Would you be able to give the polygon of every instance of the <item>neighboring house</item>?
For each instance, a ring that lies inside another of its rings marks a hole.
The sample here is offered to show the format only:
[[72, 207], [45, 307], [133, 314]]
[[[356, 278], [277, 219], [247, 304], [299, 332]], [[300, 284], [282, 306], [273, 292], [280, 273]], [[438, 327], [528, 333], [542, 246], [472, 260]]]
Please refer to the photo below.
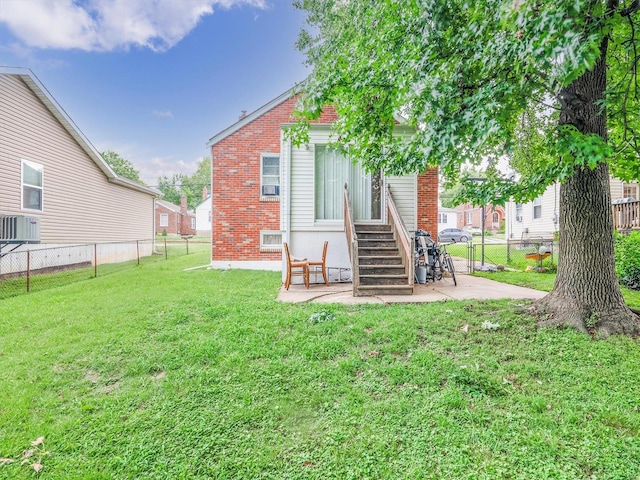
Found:
[[212, 216], [212, 210], [211, 195], [205, 186], [203, 189], [203, 197], [202, 202], [197, 205], [195, 210], [196, 220], [196, 234], [200, 236], [211, 236]]
[[444, 229], [449, 228], [458, 228], [458, 218], [460, 214], [457, 210], [440, 206], [438, 209], [438, 233]]
[[[542, 195], [531, 202], [524, 203], [506, 202], [506, 238], [517, 240], [528, 237], [535, 237], [552, 238], [559, 229], [560, 195], [560, 185], [556, 183], [549, 186]], [[640, 185], [636, 182], [625, 183], [615, 178], [610, 178], [610, 183], [612, 202], [616, 203], [622, 199], [633, 198], [637, 201], [640, 196]]]
[[155, 211], [156, 233], [161, 234], [187, 236], [193, 236], [196, 232], [196, 215], [187, 209], [187, 200], [186, 196], [181, 196], [181, 205], [176, 205], [163, 200], [156, 200]]
[[[152, 240], [154, 236], [154, 199], [160, 192], [119, 176], [114, 172], [34, 74], [29, 69], [0, 67], [0, 251], [32, 249], [72, 244], [133, 241], [133, 259], [136, 254], [135, 240]], [[143, 255], [152, 253], [153, 244], [149, 242]]]
[[[385, 223], [386, 211], [384, 189], [389, 186], [409, 233], [418, 228], [437, 233], [438, 177], [437, 168], [423, 174], [398, 177], [367, 173], [329, 146], [332, 121], [336, 121], [336, 114], [332, 107], [326, 108], [318, 120], [310, 126], [310, 142], [296, 147], [284, 136], [284, 130], [293, 123], [292, 114], [297, 101], [291, 92], [286, 92], [252, 113], [243, 116], [233, 125], [212, 137], [208, 143], [212, 156], [212, 266], [216, 268], [244, 268], [278, 270], [283, 269], [282, 243], [287, 241], [293, 254], [310, 258], [320, 258], [324, 240], [329, 241], [327, 264], [334, 279], [338, 270], [350, 267], [343, 217], [344, 183], [348, 184], [356, 222]], [[409, 135], [413, 130], [399, 125], [397, 135]]]
[[485, 230], [490, 232], [495, 233], [504, 225], [505, 211], [503, 207], [489, 204], [484, 207], [475, 205], [471, 203], [467, 203], [454, 207], [459, 214], [457, 227], [470, 230], [481, 230], [482, 226], [482, 214], [484, 210], [485, 220], [484, 224]]

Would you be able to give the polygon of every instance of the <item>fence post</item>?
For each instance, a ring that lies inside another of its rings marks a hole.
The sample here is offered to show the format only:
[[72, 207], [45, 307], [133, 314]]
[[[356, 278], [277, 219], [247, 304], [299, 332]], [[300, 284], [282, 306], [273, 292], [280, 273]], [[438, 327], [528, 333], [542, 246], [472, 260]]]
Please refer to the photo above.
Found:
[[29, 292], [30, 292], [30, 250], [27, 250], [27, 270], [26, 287], [26, 291]]
[[97, 269], [98, 265], [97, 256], [97, 244], [98, 243], [94, 244], [94, 278], [97, 278]]
[[510, 240], [507, 240], [507, 264], [510, 264]]
[[140, 265], [140, 255], [139, 244], [139, 240], [136, 240], [137, 256], [137, 264]]
[[187, 238], [185, 239], [186, 243], [186, 253], [188, 256], [189, 252], [189, 239]]
[[167, 241], [166, 236], [164, 240], [165, 255], [165, 259], [166, 261], [168, 257], [167, 252], [168, 254], [167, 249]]

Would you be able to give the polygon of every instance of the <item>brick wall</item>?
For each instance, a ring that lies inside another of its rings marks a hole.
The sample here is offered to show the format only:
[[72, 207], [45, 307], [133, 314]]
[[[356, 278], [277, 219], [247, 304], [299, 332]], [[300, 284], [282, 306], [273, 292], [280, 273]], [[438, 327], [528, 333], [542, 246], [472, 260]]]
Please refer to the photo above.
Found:
[[437, 220], [438, 212], [438, 168], [433, 168], [418, 176], [417, 185], [417, 215], [418, 213], [417, 223], [419, 228], [431, 233], [434, 240], [437, 238], [438, 226]]
[[[260, 230], [280, 230], [279, 197], [262, 197], [260, 190], [260, 161], [262, 153], [280, 154], [281, 124], [292, 122], [291, 114], [296, 104], [296, 98], [289, 98], [216, 143], [212, 147], [212, 261], [259, 261], [278, 260], [282, 257], [280, 251], [260, 252]], [[336, 119], [335, 111], [328, 107], [317, 123], [332, 123]]]
[[[196, 217], [194, 215], [187, 213], [186, 200], [186, 196], [181, 207], [181, 212], [177, 212], [158, 203], [155, 206], [155, 222], [156, 234], [162, 234], [164, 230], [168, 235], [195, 235], [195, 229], [191, 227], [191, 219]], [[160, 214], [168, 214], [168, 226], [161, 226], [160, 221]]]

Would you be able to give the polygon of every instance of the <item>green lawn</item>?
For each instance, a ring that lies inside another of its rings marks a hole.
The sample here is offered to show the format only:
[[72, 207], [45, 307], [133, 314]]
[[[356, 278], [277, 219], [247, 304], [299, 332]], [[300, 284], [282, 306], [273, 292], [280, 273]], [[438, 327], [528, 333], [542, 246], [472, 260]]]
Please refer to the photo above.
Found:
[[[543, 291], [551, 291], [553, 287], [555, 279], [555, 274], [551, 273], [523, 272], [519, 271], [504, 271], [500, 272], [475, 272], [474, 275], [485, 277], [497, 281], [532, 288]], [[626, 302], [629, 306], [636, 309], [640, 309], [640, 291], [631, 289], [621, 286], [622, 292]]]
[[[0, 301], [0, 460], [0, 479], [24, 479], [36, 477], [32, 464], [43, 464], [39, 479], [177, 479], [181, 478], [268, 479], [505, 479], [635, 479], [640, 477], [640, 345], [631, 339], [614, 337], [602, 342], [568, 329], [538, 330], [519, 302], [452, 302], [417, 305], [283, 305], [274, 300], [280, 285], [279, 273], [183, 269], [207, 263], [207, 251], [146, 264], [88, 280]], [[30, 445], [41, 436], [44, 444]]]

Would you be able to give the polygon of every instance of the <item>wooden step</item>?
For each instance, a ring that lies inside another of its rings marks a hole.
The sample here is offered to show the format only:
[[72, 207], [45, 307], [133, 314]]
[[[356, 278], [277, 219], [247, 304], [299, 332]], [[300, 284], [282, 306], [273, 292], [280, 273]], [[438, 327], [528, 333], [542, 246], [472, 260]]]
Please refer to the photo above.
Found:
[[356, 293], [359, 296], [393, 295], [413, 295], [413, 287], [408, 285], [361, 285]]
[[401, 264], [397, 265], [384, 265], [376, 264], [364, 265], [360, 264], [360, 275], [401, 275], [405, 274], [405, 266]]
[[387, 224], [355, 224], [355, 230], [358, 234], [363, 231], [376, 232], [391, 232], [391, 225]]
[[405, 274], [396, 275], [394, 274], [378, 274], [372, 275], [364, 274], [360, 274], [359, 277], [360, 285], [401, 285], [408, 285], [408, 276]]
[[392, 247], [397, 249], [397, 245], [395, 239], [391, 238], [392, 239], [380, 238], [363, 238], [365, 239], [358, 238], [358, 244], [359, 248], [371, 248]]
[[398, 246], [392, 247], [358, 247], [358, 257], [377, 256], [397, 256], [399, 253]]
[[370, 256], [359, 256], [358, 261], [360, 266], [369, 265], [402, 265], [402, 257], [399, 255], [386, 255], [382, 256], [376, 255], [372, 255]]

